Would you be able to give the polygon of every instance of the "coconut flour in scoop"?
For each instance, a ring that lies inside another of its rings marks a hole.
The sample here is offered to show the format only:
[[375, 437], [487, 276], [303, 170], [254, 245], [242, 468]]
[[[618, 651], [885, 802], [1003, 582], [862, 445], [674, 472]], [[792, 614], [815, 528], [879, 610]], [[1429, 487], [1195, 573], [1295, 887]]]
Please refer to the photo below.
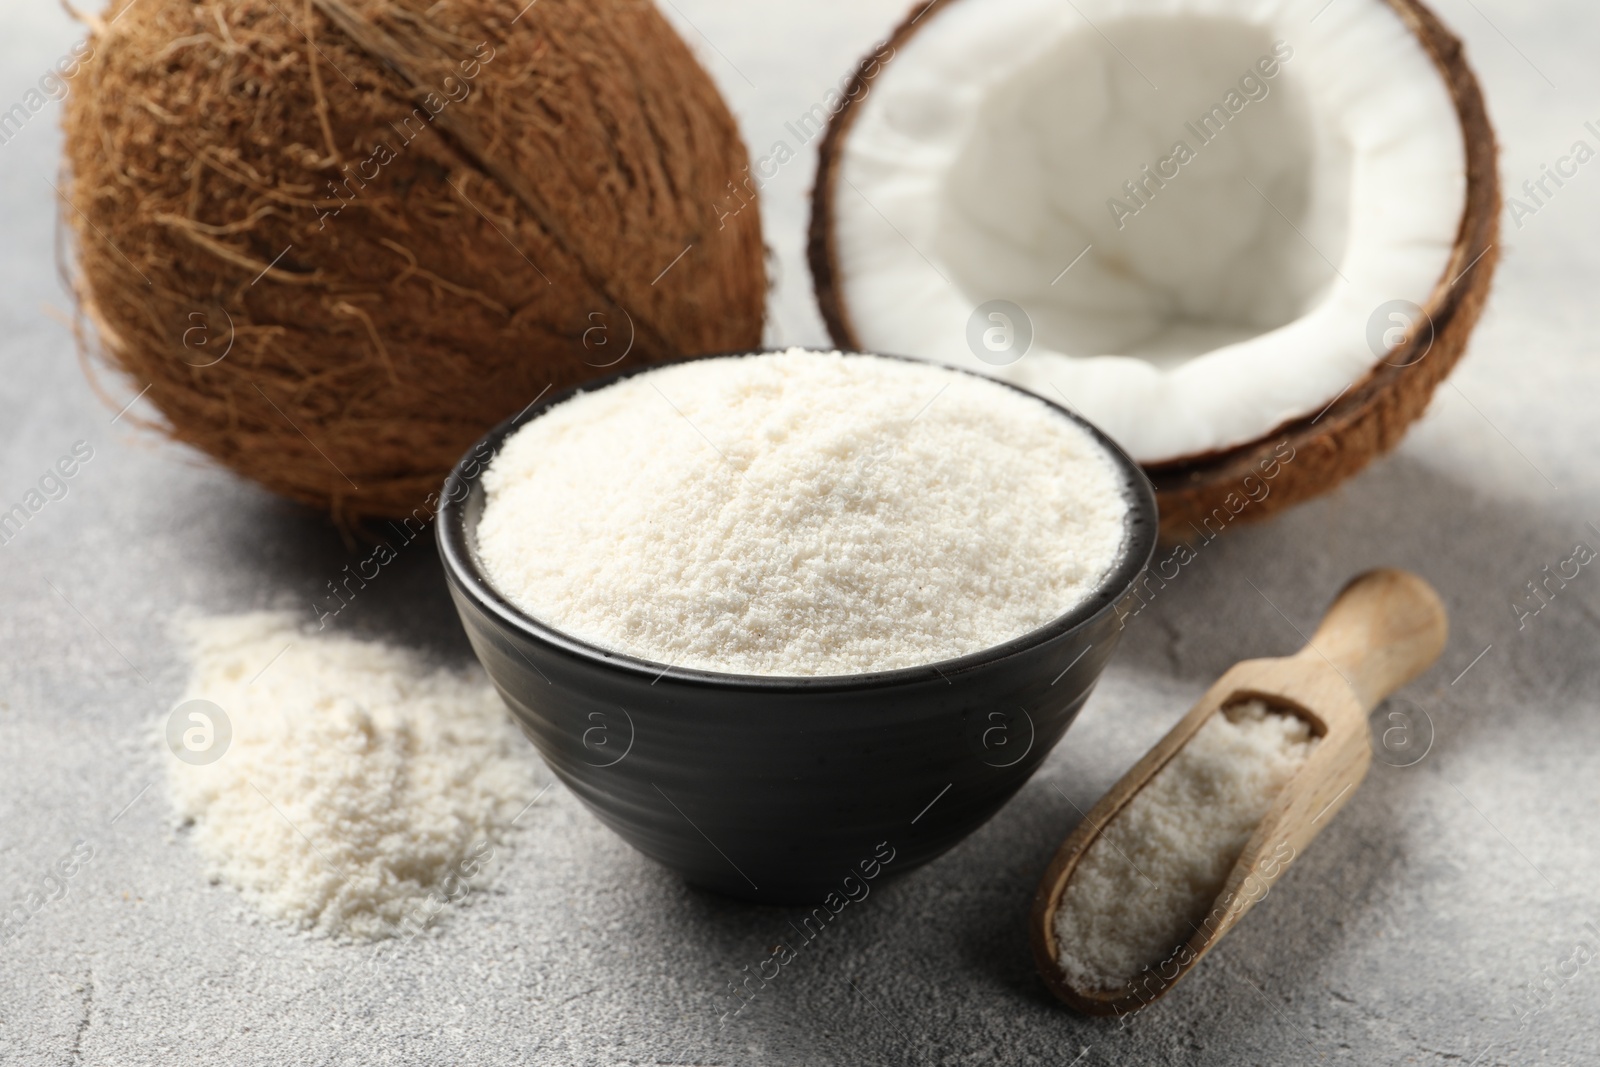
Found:
[[[1171, 960], [1204, 923], [1221, 917], [1211, 912], [1237, 859], [1285, 785], [1302, 768], [1317, 743], [1305, 720], [1252, 698], [1225, 708], [1211, 717], [1178, 752], [1109, 823], [1080, 860], [1063, 895], [1055, 917], [1060, 966], [1076, 988], [1107, 991], [1124, 988], [1144, 972]], [[1263, 862], [1282, 864], [1293, 856], [1268, 855]]]
[[508, 437], [483, 479], [488, 498], [477, 533], [482, 564], [497, 591], [542, 623], [592, 644], [650, 661], [721, 672], [786, 676], [840, 675], [909, 667], [964, 656], [1017, 638], [1068, 612], [1096, 589], [1122, 550], [1128, 506], [1124, 475], [1092, 434], [1041, 400], [991, 381], [918, 361], [794, 351], [701, 360], [651, 370], [557, 404]]

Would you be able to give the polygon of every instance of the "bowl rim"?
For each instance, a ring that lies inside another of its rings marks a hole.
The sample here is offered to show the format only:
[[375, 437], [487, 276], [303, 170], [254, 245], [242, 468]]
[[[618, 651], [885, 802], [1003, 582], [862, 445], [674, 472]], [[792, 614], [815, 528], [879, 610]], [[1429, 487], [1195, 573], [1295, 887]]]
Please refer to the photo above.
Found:
[[[666, 681], [711, 689], [772, 694], [859, 691], [944, 681], [1025, 654], [1079, 629], [1116, 606], [1146, 570], [1157, 546], [1159, 515], [1155, 492], [1143, 469], [1101, 429], [1067, 406], [1014, 384], [976, 371], [909, 356], [796, 345], [712, 353], [638, 366], [539, 397], [480, 437], [453, 467], [444, 484], [436, 514], [438, 547], [445, 571], [455, 586], [484, 614], [533, 643], [547, 645], [598, 668], [636, 676], [653, 685]], [[469, 544], [465, 512], [474, 492], [483, 492], [480, 481], [506, 438], [550, 409], [582, 393], [597, 391], [636, 375], [685, 363], [733, 357], [777, 354], [796, 350], [821, 355], [859, 355], [913, 363], [964, 374], [1011, 389], [1042, 403], [1086, 430], [1121, 470], [1128, 506], [1124, 519], [1126, 536], [1115, 561], [1093, 591], [1068, 611], [1037, 628], [1002, 643], [954, 658], [875, 672], [821, 675], [757, 675], [717, 671], [652, 661], [585, 641], [531, 616], [494, 587]], [[476, 474], [464, 473], [469, 464], [477, 464]]]

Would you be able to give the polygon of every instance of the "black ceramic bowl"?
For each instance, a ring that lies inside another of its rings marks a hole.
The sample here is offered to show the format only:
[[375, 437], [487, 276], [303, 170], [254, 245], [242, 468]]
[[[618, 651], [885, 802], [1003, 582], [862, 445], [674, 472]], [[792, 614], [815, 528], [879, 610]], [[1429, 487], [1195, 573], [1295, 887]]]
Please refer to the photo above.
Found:
[[[871, 674], [815, 677], [768, 677], [716, 673], [641, 660], [576, 640], [522, 612], [491, 586], [478, 559], [476, 529], [486, 500], [479, 476], [506, 437], [577, 390], [538, 402], [487, 434], [451, 473], [439, 515], [439, 546], [453, 598], [478, 658], [549, 767], [602, 821], [641, 852], [678, 872], [691, 883], [735, 896], [776, 903], [817, 903], [861, 894], [865, 879], [910, 870], [941, 855], [993, 816], [1040, 765], [1084, 704], [1119, 639], [1118, 607], [1146, 566], [1156, 543], [1157, 513], [1153, 491], [1136, 464], [1099, 431], [1065, 408], [1059, 411], [1093, 433], [1123, 471], [1129, 507], [1127, 532], [1120, 557], [1091, 598], [1039, 630], [981, 652], [938, 663]], [[591, 391], [629, 375], [619, 375], [582, 387]]]

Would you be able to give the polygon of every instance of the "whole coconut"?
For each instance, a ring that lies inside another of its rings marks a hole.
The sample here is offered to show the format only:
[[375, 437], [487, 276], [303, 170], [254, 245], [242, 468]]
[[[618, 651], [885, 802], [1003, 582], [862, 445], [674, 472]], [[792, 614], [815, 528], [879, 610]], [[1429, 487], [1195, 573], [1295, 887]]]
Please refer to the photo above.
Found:
[[413, 513], [477, 436], [540, 395], [625, 366], [760, 344], [765, 286], [758, 212], [718, 210], [748, 159], [732, 118], [704, 70], [648, 0], [118, 0], [91, 28], [92, 51], [65, 109], [68, 218], [77, 236], [79, 294], [107, 362], [126, 373], [163, 415], [166, 431], [285, 496], [329, 510], [342, 521]]

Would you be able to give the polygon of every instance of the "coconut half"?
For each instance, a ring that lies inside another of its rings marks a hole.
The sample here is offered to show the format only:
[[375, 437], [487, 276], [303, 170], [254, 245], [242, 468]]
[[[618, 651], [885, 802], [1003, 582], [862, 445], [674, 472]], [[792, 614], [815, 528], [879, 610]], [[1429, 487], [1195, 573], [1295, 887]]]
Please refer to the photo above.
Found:
[[850, 349], [907, 354], [988, 372], [1072, 406], [1115, 438], [1156, 482], [1168, 539], [1201, 535], [1326, 491], [1396, 443], [1463, 350], [1493, 275], [1499, 204], [1493, 131], [1458, 40], [1413, 0], [1020, 0], [937, 0], [920, 6], [860, 68], [824, 139], [814, 195], [810, 255], [820, 305], [835, 343]]

